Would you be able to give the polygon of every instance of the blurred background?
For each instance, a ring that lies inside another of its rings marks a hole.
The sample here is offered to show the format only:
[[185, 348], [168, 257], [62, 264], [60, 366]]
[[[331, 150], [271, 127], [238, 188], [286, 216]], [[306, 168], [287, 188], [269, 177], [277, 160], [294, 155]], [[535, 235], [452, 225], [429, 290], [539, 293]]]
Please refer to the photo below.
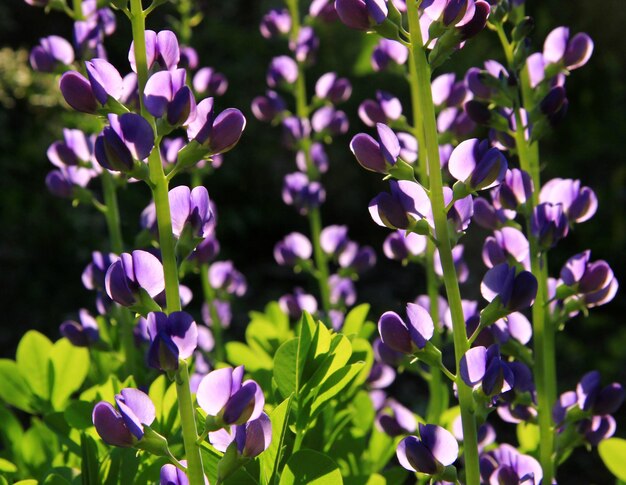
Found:
[[[75, 115], [61, 108], [55, 77], [30, 72], [27, 52], [44, 36], [54, 34], [71, 38], [71, 22], [57, 11], [49, 15], [18, 0], [0, 3], [0, 309], [0, 357], [14, 357], [16, 343], [27, 329], [34, 328], [57, 339], [59, 323], [75, 316], [79, 308], [93, 309], [93, 295], [83, 288], [79, 277], [93, 250], [107, 249], [105, 220], [90, 206], [71, 207], [71, 202], [49, 195], [43, 182], [51, 166], [44, 155], [48, 146], [61, 137], [61, 127], [75, 124]], [[236, 303], [233, 335], [238, 335], [247, 322], [246, 312], [260, 308], [298, 285], [316, 291], [307, 279], [275, 264], [271, 253], [275, 242], [291, 231], [309, 232], [307, 221], [281, 202], [282, 176], [295, 170], [292, 154], [279, 145], [279, 130], [257, 121], [250, 112], [250, 100], [265, 91], [265, 69], [273, 56], [286, 53], [285, 42], [266, 42], [257, 31], [260, 18], [269, 8], [281, 5], [279, 1], [230, 0], [226, 2], [198, 1], [204, 20], [193, 32], [192, 44], [198, 51], [201, 65], [211, 66], [228, 76], [229, 88], [217, 108], [238, 107], [249, 120], [241, 143], [225, 157], [225, 163], [205, 183], [219, 210], [218, 238], [222, 248], [221, 259], [231, 259], [248, 280], [248, 294]], [[626, 285], [626, 155], [623, 147], [626, 134], [626, 38], [623, 33], [626, 17], [623, 0], [607, 0], [600, 9], [595, 2], [553, 0], [527, 1], [527, 12], [537, 20], [532, 38], [535, 49], [540, 50], [547, 32], [558, 25], [568, 25], [573, 32], [586, 31], [595, 41], [595, 51], [588, 65], [574, 72], [566, 84], [570, 107], [566, 118], [541, 145], [542, 181], [556, 176], [579, 179], [596, 191], [600, 209], [591, 221], [581, 224], [550, 253], [550, 269], [555, 275], [568, 257], [590, 247], [593, 259], [607, 259], [621, 282]], [[306, 73], [309, 93], [317, 77], [332, 70], [353, 80], [353, 97], [342, 107], [352, 121], [349, 134], [336, 140], [328, 149], [332, 165], [323, 179], [328, 199], [321, 209], [324, 224], [349, 224], [351, 239], [375, 247], [379, 263], [358, 282], [359, 301], [372, 303], [372, 320], [388, 309], [398, 310], [425, 290], [421, 270], [384, 259], [381, 246], [387, 231], [373, 224], [366, 209], [370, 199], [387, 185], [379, 177], [360, 168], [347, 147], [353, 134], [367, 129], [356, 116], [359, 103], [383, 87], [408, 102], [408, 88], [397, 76], [373, 73], [368, 63], [374, 40], [338, 24], [323, 25], [319, 31], [321, 43], [317, 64]], [[610, 304], [593, 310], [588, 318], [576, 317], [557, 338], [560, 392], [573, 387], [584, 371], [599, 369], [605, 382], [626, 382], [626, 304], [621, 291]], [[454, 72], [461, 74], [488, 58], [504, 61], [495, 33], [485, 31], [435, 73]], [[561, 483], [607, 483], [610, 479], [596, 455], [579, 449], [562, 470]], [[137, 183], [120, 194], [125, 241], [130, 244], [139, 229], [139, 214], [149, 201], [148, 189]], [[463, 241], [473, 277], [461, 287], [465, 298], [479, 298], [478, 284], [484, 270], [479, 253], [486, 232], [475, 227]], [[118, 15], [118, 30], [105, 44], [111, 61], [125, 74], [131, 29], [123, 16]], [[175, 10], [167, 4], [148, 19], [148, 29], [167, 28]], [[626, 413], [620, 412], [617, 435], [626, 437]], [[414, 384], [403, 392], [419, 393], [424, 388]], [[188, 285], [199, 294], [199, 287], [191, 280]], [[200, 304], [191, 304], [191, 311], [197, 313]]]

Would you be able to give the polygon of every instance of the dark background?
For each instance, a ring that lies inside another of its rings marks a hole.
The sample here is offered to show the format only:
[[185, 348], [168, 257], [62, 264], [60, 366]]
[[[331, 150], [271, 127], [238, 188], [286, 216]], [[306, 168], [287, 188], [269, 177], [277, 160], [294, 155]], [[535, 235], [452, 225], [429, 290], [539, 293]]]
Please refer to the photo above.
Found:
[[[39, 74], [26, 89], [16, 89], [17, 67], [0, 62], [0, 93], [6, 93], [0, 111], [0, 356], [13, 357], [17, 341], [25, 331], [33, 327], [57, 339], [59, 324], [82, 307], [93, 309], [93, 296], [83, 288], [79, 277], [93, 250], [107, 248], [105, 222], [91, 207], [71, 208], [69, 202], [49, 195], [43, 181], [51, 167], [44, 154], [49, 144], [61, 136], [61, 127], [75, 122], [75, 117], [57, 108], [32, 103], [40, 92], [55, 81]], [[264, 11], [280, 2], [232, 0], [199, 4], [206, 18], [195, 31], [192, 43], [199, 53], [202, 65], [211, 65], [227, 75], [231, 87], [218, 102], [219, 109], [238, 106], [249, 120], [241, 143], [227, 155], [224, 165], [205, 182], [219, 209], [218, 236], [222, 246], [221, 259], [232, 259], [249, 280], [249, 293], [236, 305], [235, 334], [246, 322], [246, 312], [263, 306], [298, 284], [315, 292], [315, 287], [274, 263], [271, 252], [275, 242], [290, 231], [308, 232], [306, 220], [281, 203], [280, 191], [284, 174], [296, 170], [291, 155], [279, 145], [279, 131], [257, 121], [249, 112], [250, 101], [265, 90], [265, 69], [271, 58], [287, 51], [284, 42], [267, 42], [258, 33], [258, 23]], [[606, 259], [622, 282], [626, 281], [625, 229], [626, 167], [623, 148], [626, 135], [626, 97], [624, 83], [626, 63], [626, 10], [622, 0], [600, 2], [549, 0], [527, 2], [527, 11], [537, 20], [532, 40], [539, 51], [546, 34], [557, 25], [569, 25], [574, 32], [586, 31], [595, 41], [595, 51], [588, 65], [572, 74], [566, 85], [570, 106], [568, 116], [541, 145], [542, 181], [557, 176], [579, 179], [596, 191], [600, 209], [591, 221], [579, 225], [549, 256], [553, 275], [569, 256], [591, 247], [593, 259]], [[407, 87], [398, 77], [370, 73], [360, 51], [364, 36], [337, 24], [320, 28], [321, 44], [317, 64], [307, 72], [309, 93], [320, 74], [332, 70], [351, 78], [355, 86], [351, 100], [343, 106], [351, 121], [350, 132], [330, 146], [331, 170], [323, 179], [328, 197], [321, 213], [325, 224], [349, 224], [352, 239], [376, 247], [380, 263], [358, 282], [359, 300], [372, 303], [372, 318], [389, 309], [397, 310], [424, 290], [423, 275], [416, 267], [403, 268], [383, 258], [381, 244], [388, 232], [371, 223], [366, 204], [385, 184], [359, 167], [347, 147], [351, 136], [366, 129], [355, 114], [359, 103], [382, 87], [400, 95], [409, 111]], [[560, 392], [572, 388], [583, 373], [594, 368], [602, 371], [605, 382], [626, 382], [626, 305], [620, 291], [611, 304], [592, 310], [590, 318], [576, 317], [557, 338]], [[71, 23], [59, 12], [48, 15], [18, 0], [0, 3], [0, 47], [31, 49], [42, 36], [56, 34], [70, 38]], [[444, 65], [441, 72], [454, 71], [460, 73], [490, 57], [503, 61], [496, 36], [487, 30]], [[562, 470], [560, 483], [606, 483], [609, 479], [596, 454], [578, 450]], [[139, 214], [150, 198], [146, 188], [136, 183], [120, 194], [125, 242], [130, 245], [138, 229]], [[461, 289], [466, 298], [477, 298], [481, 275], [480, 246], [486, 233], [475, 227], [465, 242], [468, 262], [477, 272]], [[123, 16], [118, 15], [118, 31], [106, 43], [110, 58], [124, 74], [131, 29]], [[162, 7], [147, 20], [149, 29], [167, 28], [171, 6]], [[617, 423], [626, 423], [623, 411]], [[1, 50], [5, 59], [13, 54]], [[618, 436], [626, 435], [618, 426]]]

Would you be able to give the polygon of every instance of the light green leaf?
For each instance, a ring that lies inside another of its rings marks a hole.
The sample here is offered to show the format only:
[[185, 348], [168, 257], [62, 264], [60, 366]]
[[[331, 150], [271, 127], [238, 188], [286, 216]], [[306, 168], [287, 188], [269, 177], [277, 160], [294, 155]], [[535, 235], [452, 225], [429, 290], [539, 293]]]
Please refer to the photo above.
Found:
[[276, 470], [279, 465], [283, 446], [283, 443], [289, 420], [292, 396], [286, 399], [271, 412], [269, 416], [272, 424], [272, 438], [271, 443], [267, 450], [259, 456], [260, 466], [260, 480], [263, 485], [269, 485], [272, 481]]
[[254, 351], [244, 343], [233, 341], [227, 343], [225, 347], [227, 361], [235, 366], [244, 365], [247, 372], [253, 373], [259, 370], [271, 370], [272, 366], [272, 359], [264, 350], [260, 349]]
[[332, 399], [350, 384], [350, 383], [362, 369], [364, 365], [362, 362], [349, 365], [350, 366], [343, 367], [331, 375], [320, 387], [311, 407], [311, 417], [315, 416], [317, 412], [321, 410], [323, 405]]
[[10, 405], [31, 414], [35, 412], [32, 405], [33, 397], [32, 392], [25, 378], [17, 365], [14, 361], [7, 359], [0, 359], [0, 398]]
[[364, 433], [370, 430], [374, 422], [375, 416], [375, 412], [372, 401], [369, 395], [366, 391], [359, 391], [358, 393], [352, 401], [350, 405], [352, 409], [352, 421], [357, 428]]
[[31, 479], [27, 479], [25, 480], [21, 480], [17, 482], [16, 482], [12, 485], [38, 485], [38, 484], [37, 480]]
[[599, 455], [606, 466], [619, 480], [626, 481], [626, 440], [619, 438], [610, 438], [602, 441], [598, 446]]
[[99, 464], [96, 441], [85, 433], [83, 433], [81, 437], [81, 450], [82, 454], [81, 467], [82, 484], [87, 485], [100, 485], [101, 482], [99, 474]]
[[3, 473], [15, 473], [17, 470], [17, 466], [11, 462], [3, 458], [0, 458], [0, 472]]
[[331, 341], [329, 331], [319, 323], [318, 330], [323, 343], [318, 346], [319, 353], [314, 360], [308, 360], [306, 364], [308, 373], [315, 371], [302, 385], [302, 393], [305, 397], [305, 402], [309, 400], [315, 395], [316, 389], [320, 386], [335, 372], [347, 364], [352, 354], [352, 348], [348, 339], [344, 336], [339, 334], [334, 335]]
[[344, 335], [359, 334], [367, 318], [370, 308], [370, 304], [364, 303], [355, 307], [347, 314], [341, 331]]
[[367, 455], [369, 459], [371, 473], [378, 472], [384, 469], [387, 463], [395, 453], [394, 439], [389, 436], [375, 427], [373, 427], [368, 447]]
[[8, 408], [0, 405], [0, 423], [3, 423], [0, 427], [0, 437], [6, 449], [12, 450], [12, 454], [15, 455], [20, 446], [21, 441], [23, 434], [23, 430], [19, 421]]
[[279, 391], [283, 398], [286, 398], [292, 394], [296, 393], [297, 377], [297, 362], [300, 338], [295, 338], [286, 342], [279, 348], [274, 357], [274, 364], [273, 375]]
[[339, 469], [337, 465], [331, 458], [324, 454], [311, 450], [305, 449], [299, 451], [290, 457], [286, 465], [281, 476], [280, 485], [343, 485], [342, 477]]
[[373, 350], [371, 344], [366, 339], [360, 338], [353, 338], [351, 343], [352, 347], [352, 354], [349, 362], [354, 363], [360, 361], [366, 363], [365, 364], [361, 372], [354, 381], [353, 386], [358, 386], [364, 383], [369, 376], [374, 360]]
[[[69, 481], [65, 478], [58, 474], [55, 473], [51, 473], [53, 474], [48, 475], [43, 482], [43, 485], [71, 485], [71, 482]], [[87, 484], [90, 482], [84, 482], [83, 483]]]
[[93, 426], [92, 419], [92, 413], [94, 405], [92, 403], [79, 400], [74, 400], [68, 405], [63, 414], [66, 422], [72, 428], [82, 430], [89, 428]]
[[522, 422], [517, 425], [517, 436], [520, 447], [520, 451], [527, 453], [534, 451], [538, 448], [540, 441], [540, 435], [539, 428], [536, 424]]
[[48, 363], [49, 357], [52, 347], [52, 342], [45, 336], [39, 332], [30, 330], [23, 336], [18, 345], [16, 353], [16, 363], [22, 374], [26, 379], [30, 387], [35, 394], [46, 401], [50, 400], [50, 389], [48, 371]]
[[89, 354], [87, 349], [73, 346], [67, 339], [63, 338], [56, 342], [53, 347], [51, 353], [51, 367], [52, 373], [49, 380], [52, 386], [51, 397], [51, 401], [54, 409], [62, 411], [72, 393], [79, 389], [87, 376], [89, 368]]

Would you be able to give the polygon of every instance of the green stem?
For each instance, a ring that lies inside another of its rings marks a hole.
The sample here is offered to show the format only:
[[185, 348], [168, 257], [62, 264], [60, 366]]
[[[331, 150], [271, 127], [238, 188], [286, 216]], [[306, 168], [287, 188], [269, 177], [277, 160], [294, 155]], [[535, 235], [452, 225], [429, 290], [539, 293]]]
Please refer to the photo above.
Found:
[[[416, 2], [409, 0], [407, 6], [411, 44], [411, 53], [415, 67], [411, 77], [411, 82], [416, 90], [420, 108], [419, 112], [423, 121], [429, 170], [429, 187], [436, 232], [443, 272], [444, 282], [452, 317], [453, 327], [453, 336], [457, 369], [461, 359], [469, 347], [467, 339], [465, 321], [462, 309], [460, 292], [452, 254], [443, 194], [443, 186], [439, 155], [438, 137], [431, 88], [431, 74], [423, 44]], [[474, 413], [474, 402], [471, 389], [464, 383], [457, 372], [456, 380], [462, 419], [466, 481], [467, 485], [478, 485], [480, 481], [476, 425]]]
[[[418, 163], [414, 170], [421, 184], [427, 189], [429, 185], [428, 176], [428, 162], [426, 150], [426, 142], [420, 107], [418, 85], [414, 82], [409, 82], [410, 87], [413, 119], [411, 130], [418, 143]], [[438, 278], [434, 270], [433, 262], [435, 249], [434, 243], [428, 238], [426, 248], [425, 261], [427, 293], [430, 302], [429, 311], [435, 325], [435, 331], [431, 340], [434, 346], [439, 348], [441, 344], [441, 331], [439, 311], [438, 306], [439, 286]], [[446, 400], [444, 397], [447, 393], [447, 389], [442, 383], [442, 377], [440, 369], [432, 367], [431, 372], [431, 379], [428, 383], [429, 389], [429, 397], [426, 417], [428, 422], [434, 424], [439, 424], [441, 415], [447, 406]], [[409, 60], [410, 79], [417, 79], [415, 59], [412, 55]]]
[[78, 21], [83, 20], [82, 1], [83, 0], [73, 0], [73, 5], [72, 3], [73, 9], [73, 14], [72, 16], [74, 21]]
[[189, 375], [186, 361], [181, 360], [179, 364], [179, 368], [176, 374], [176, 387], [184, 446], [187, 460], [187, 475], [191, 485], [204, 485], [204, 476], [200, 448], [197, 443], [197, 432], [193, 402], [189, 385]]
[[189, 45], [191, 38], [192, 32], [190, 22], [191, 18], [192, 4], [190, 0], [179, 0], [178, 11], [180, 15], [180, 26], [178, 34], [179, 35], [180, 43], [183, 45]]
[[[181, 309], [179, 293], [178, 270], [175, 254], [174, 239], [171, 224], [171, 218], [168, 195], [168, 182], [164, 174], [159, 149], [158, 138], [148, 159], [150, 176], [150, 184], [156, 208], [160, 247], [164, 270], [167, 310], [168, 314]], [[188, 477], [191, 485], [204, 485], [204, 476], [200, 449], [196, 443], [197, 437], [197, 430], [195, 420], [195, 412], [189, 386], [189, 376], [186, 362], [182, 362], [176, 374], [176, 386], [185, 452], [188, 465]], [[145, 15], [142, 9], [141, 0], [131, 0], [131, 19], [139, 92], [143, 93], [148, 75], [145, 39]], [[153, 118], [146, 112], [142, 97], [139, 96], [142, 115], [149, 121], [154, 122]]]
[[[547, 303], [548, 295], [547, 278], [547, 257], [540, 249], [530, 227], [530, 218], [539, 201], [538, 197], [541, 187], [538, 146], [537, 142], [529, 143], [526, 137], [521, 109], [532, 110], [532, 91], [527, 70], [523, 69], [520, 75], [522, 91], [522, 100], [520, 108], [515, 110], [515, 141], [521, 169], [531, 175], [534, 188], [527, 210], [526, 231], [530, 246], [530, 255], [531, 271], [538, 281], [538, 289], [535, 303], [532, 308], [534, 352], [534, 371], [537, 394], [538, 410], [538, 419], [540, 435], [540, 459], [546, 484], [551, 483], [555, 473], [554, 460], [554, 436], [551, 413], [552, 406], [556, 399], [556, 364], [554, 327], [551, 322]], [[513, 70], [513, 47], [507, 36], [502, 24], [498, 23], [495, 27], [506, 57], [509, 69]]]
[[[314, 253], [315, 266], [317, 270], [316, 277], [318, 282], [322, 306], [327, 321], [331, 307], [330, 300], [330, 290], [328, 285], [329, 271], [327, 258], [321, 247], [320, 238], [322, 227], [320, 209], [316, 207], [310, 210], [307, 215], [309, 222]], [[309, 108], [307, 100], [305, 76], [303, 64], [298, 61], [298, 75], [295, 86], [294, 95], [296, 103], [296, 115], [301, 119], [308, 118]], [[300, 140], [305, 157], [308, 177], [312, 181], [319, 179], [319, 174], [311, 158], [310, 151], [312, 141], [309, 135]], [[295, 42], [301, 29], [298, 5], [298, 0], [286, 0], [292, 19], [291, 39]]]

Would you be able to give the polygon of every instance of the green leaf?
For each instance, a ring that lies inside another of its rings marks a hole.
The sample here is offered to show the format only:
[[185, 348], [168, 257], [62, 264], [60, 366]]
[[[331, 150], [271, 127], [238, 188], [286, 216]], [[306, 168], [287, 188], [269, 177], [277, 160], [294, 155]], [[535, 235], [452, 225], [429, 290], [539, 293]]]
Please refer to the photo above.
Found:
[[27, 479], [25, 480], [21, 480], [17, 482], [16, 482], [12, 485], [38, 485], [38, 484], [37, 480], [31, 479]]
[[[71, 482], [69, 481], [65, 478], [58, 474], [54, 473], [53, 473], [49, 475], [48, 475], [43, 482], [43, 485], [71, 485]], [[86, 484], [90, 482], [82, 482]]]
[[356, 363], [345, 367], [343, 367], [331, 375], [320, 387], [311, 407], [311, 417], [315, 416], [317, 412], [321, 410], [323, 405], [339, 394], [356, 376], [360, 372], [364, 365], [364, 363]]
[[372, 473], [381, 471], [394, 454], [396, 449], [394, 445], [394, 439], [389, 436], [375, 427], [373, 427], [368, 447], [367, 455], [369, 459], [370, 467], [370, 472]]
[[364, 433], [369, 431], [374, 423], [375, 415], [376, 414], [369, 394], [365, 391], [359, 391], [351, 403], [352, 413], [352, 421], [357, 428]]
[[520, 447], [520, 451], [527, 453], [534, 451], [538, 448], [540, 441], [540, 435], [539, 428], [536, 424], [520, 422], [517, 426], [517, 436]]
[[602, 441], [598, 446], [599, 455], [606, 466], [611, 472], [615, 476], [620, 480], [626, 481], [626, 440], [619, 438], [610, 438]]
[[52, 342], [44, 335], [34, 330], [30, 330], [23, 336], [18, 345], [16, 353], [16, 362], [20, 371], [27, 381], [33, 393], [48, 402], [50, 398], [50, 388], [48, 370], [48, 363], [49, 357], [52, 347]]
[[265, 351], [259, 351], [253, 352], [251, 348], [240, 342], [233, 341], [227, 343], [225, 347], [227, 361], [235, 366], [244, 365], [247, 372], [253, 373], [259, 370], [271, 370], [273, 363], [271, 358]]
[[92, 414], [94, 406], [91, 402], [87, 402], [79, 400], [74, 400], [68, 405], [63, 414], [66, 421], [71, 428], [82, 430], [88, 429], [93, 426], [92, 418]]
[[51, 401], [54, 409], [62, 411], [71, 395], [80, 388], [88, 373], [89, 367], [89, 354], [87, 349], [73, 346], [67, 339], [63, 338], [56, 342], [53, 347], [51, 353], [51, 367], [52, 373], [49, 380], [52, 386], [51, 395]]
[[260, 466], [260, 479], [262, 484], [265, 485], [272, 483], [277, 469], [279, 465], [286, 431], [288, 425], [292, 396], [286, 399], [271, 412], [269, 416], [272, 424], [272, 439], [269, 448], [259, 456]]
[[347, 364], [352, 354], [352, 348], [348, 339], [344, 336], [340, 334], [334, 335], [331, 341], [329, 331], [319, 323], [318, 332], [321, 338], [316, 343], [316, 352], [319, 352], [314, 359], [307, 361], [307, 371], [311, 372], [314, 368], [314, 373], [304, 382], [302, 387], [304, 396], [306, 401], [310, 400], [315, 394], [317, 388], [321, 385], [335, 372]]
[[341, 332], [346, 335], [359, 334], [367, 318], [370, 308], [370, 304], [364, 303], [353, 308], [346, 316]]
[[371, 344], [366, 339], [360, 338], [353, 338], [351, 343], [352, 347], [352, 354], [349, 361], [351, 363], [364, 362], [365, 364], [360, 374], [354, 381], [353, 386], [358, 386], [366, 382], [366, 381], [369, 376], [374, 360], [373, 350]]
[[35, 411], [32, 403], [34, 398], [31, 390], [25, 378], [17, 365], [14, 361], [7, 359], [0, 359], [0, 398], [8, 404], [28, 413], [34, 414]]
[[17, 466], [11, 462], [3, 458], [0, 458], [0, 472], [3, 473], [13, 473], [17, 472]]
[[295, 453], [288, 461], [283, 471], [279, 484], [282, 485], [343, 485], [342, 477], [339, 469], [337, 465], [331, 458], [326, 455], [312, 450], [304, 449]]
[[297, 362], [300, 339], [295, 338], [286, 342], [279, 348], [274, 357], [274, 364], [273, 375], [279, 391], [283, 398], [286, 398], [292, 394], [296, 394], [297, 372]]
[[206, 476], [211, 484], [216, 483], [218, 471], [217, 471], [219, 462], [221, 458], [221, 454], [219, 454], [214, 450], [204, 441], [200, 447], [202, 456], [203, 468]]
[[21, 440], [23, 435], [23, 430], [19, 421], [10, 410], [3, 406], [0, 406], [0, 423], [3, 423], [0, 427], [0, 437], [6, 449], [11, 450], [13, 455], [15, 456], [20, 447]]
[[82, 481], [83, 485], [100, 485], [101, 482], [99, 474], [99, 464], [96, 441], [87, 434], [83, 433], [81, 437], [81, 449], [82, 453], [81, 468]]

